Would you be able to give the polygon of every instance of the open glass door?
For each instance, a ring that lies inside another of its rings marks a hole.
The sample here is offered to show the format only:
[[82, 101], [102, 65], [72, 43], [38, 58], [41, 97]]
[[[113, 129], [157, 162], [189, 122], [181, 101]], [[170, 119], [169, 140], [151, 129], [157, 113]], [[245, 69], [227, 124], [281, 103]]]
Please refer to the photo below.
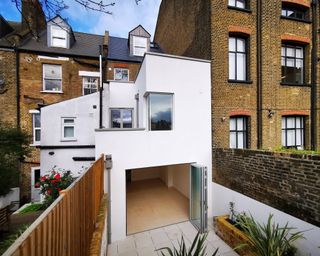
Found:
[[197, 228], [197, 230], [203, 233], [207, 231], [207, 168], [204, 166], [196, 164], [192, 164], [190, 172], [190, 220], [193, 225]]

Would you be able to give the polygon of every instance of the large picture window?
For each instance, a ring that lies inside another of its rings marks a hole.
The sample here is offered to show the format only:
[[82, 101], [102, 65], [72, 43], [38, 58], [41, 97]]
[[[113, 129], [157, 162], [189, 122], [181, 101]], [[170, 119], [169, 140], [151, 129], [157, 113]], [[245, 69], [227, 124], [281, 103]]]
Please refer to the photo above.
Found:
[[151, 93], [148, 98], [149, 110], [149, 129], [153, 131], [158, 130], [172, 130], [172, 126], [173, 104], [173, 94], [169, 94]]
[[282, 45], [281, 54], [282, 78], [282, 82], [292, 84], [303, 84], [304, 80], [304, 48], [301, 46], [297, 46], [284, 44]]
[[99, 79], [96, 77], [83, 77], [83, 94], [86, 95], [91, 94], [97, 92], [98, 88], [98, 83]]
[[111, 109], [111, 128], [133, 128], [133, 110], [131, 109], [124, 108], [120, 108], [118, 109]]
[[57, 65], [45, 64], [43, 66], [43, 90], [49, 92], [62, 92], [62, 69], [61, 65]]
[[291, 147], [299, 149], [302, 149], [304, 146], [304, 117], [302, 116], [286, 116], [282, 117], [282, 146], [290, 148]]
[[246, 81], [247, 79], [247, 59], [246, 40], [245, 38], [233, 37], [229, 37], [229, 80], [242, 81]]
[[249, 147], [248, 146], [248, 137], [247, 133], [248, 119], [247, 117], [239, 116], [235, 117], [230, 117], [230, 148], [237, 148], [241, 149]]

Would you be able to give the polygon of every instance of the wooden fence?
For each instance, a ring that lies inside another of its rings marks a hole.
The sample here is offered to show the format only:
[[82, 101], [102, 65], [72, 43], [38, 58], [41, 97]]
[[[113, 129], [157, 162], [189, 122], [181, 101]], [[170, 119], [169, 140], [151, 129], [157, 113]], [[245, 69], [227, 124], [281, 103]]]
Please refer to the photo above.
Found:
[[16, 241], [3, 255], [37, 256], [56, 255], [60, 256], [67, 255], [77, 256], [84, 255], [88, 255], [90, 247], [91, 238], [95, 228], [96, 221], [100, 206], [101, 200], [103, 196], [104, 164], [104, 154], [96, 162], [73, 183], [68, 189], [61, 191], [60, 195], [55, 201]]

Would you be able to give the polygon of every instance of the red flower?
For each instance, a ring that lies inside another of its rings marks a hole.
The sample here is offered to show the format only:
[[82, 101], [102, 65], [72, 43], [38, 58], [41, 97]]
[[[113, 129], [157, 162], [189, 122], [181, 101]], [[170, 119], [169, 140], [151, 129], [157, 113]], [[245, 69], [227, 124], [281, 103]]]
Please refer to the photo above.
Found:
[[56, 178], [57, 180], [61, 178], [60, 174], [58, 173], [54, 176], [55, 180]]
[[52, 184], [54, 184], [58, 181], [54, 180], [51, 180], [50, 183]]
[[58, 191], [61, 191], [61, 188], [57, 188]]
[[39, 179], [42, 181], [46, 181], [46, 176], [43, 176]]
[[35, 185], [36, 188], [40, 187], [40, 183], [38, 182], [36, 182]]
[[47, 195], [48, 193], [49, 195], [52, 194], [52, 189], [48, 189], [47, 191]]

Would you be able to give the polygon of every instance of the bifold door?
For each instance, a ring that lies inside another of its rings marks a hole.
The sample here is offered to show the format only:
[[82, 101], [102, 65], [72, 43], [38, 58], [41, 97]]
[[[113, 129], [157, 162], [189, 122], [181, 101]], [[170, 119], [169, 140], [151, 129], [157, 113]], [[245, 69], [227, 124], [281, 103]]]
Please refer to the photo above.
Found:
[[190, 220], [193, 225], [197, 228], [197, 230], [203, 233], [207, 231], [207, 167], [200, 165], [196, 164], [192, 164], [190, 172]]

